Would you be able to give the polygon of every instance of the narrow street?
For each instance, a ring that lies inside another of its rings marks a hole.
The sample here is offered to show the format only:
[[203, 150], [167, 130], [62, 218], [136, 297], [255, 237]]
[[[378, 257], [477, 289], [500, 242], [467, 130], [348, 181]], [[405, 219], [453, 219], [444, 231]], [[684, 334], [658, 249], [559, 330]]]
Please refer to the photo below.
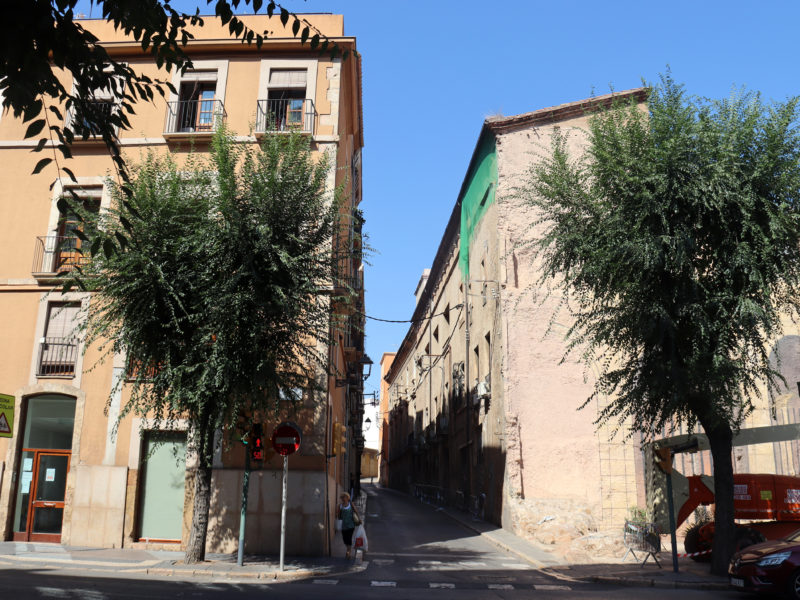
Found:
[[411, 598], [423, 591], [441, 598], [643, 598], [741, 598], [737, 593], [704, 592], [700, 591], [628, 588], [571, 581], [557, 578], [538, 570], [536, 566], [515, 555], [505, 551], [443, 514], [434, 507], [422, 503], [410, 496], [387, 489], [366, 484], [368, 499], [367, 531], [369, 547], [363, 571], [334, 578], [293, 583], [316, 597], [309, 588], [313, 586], [336, 586], [336, 593], [317, 597], [345, 596], [359, 598], [384, 597]]

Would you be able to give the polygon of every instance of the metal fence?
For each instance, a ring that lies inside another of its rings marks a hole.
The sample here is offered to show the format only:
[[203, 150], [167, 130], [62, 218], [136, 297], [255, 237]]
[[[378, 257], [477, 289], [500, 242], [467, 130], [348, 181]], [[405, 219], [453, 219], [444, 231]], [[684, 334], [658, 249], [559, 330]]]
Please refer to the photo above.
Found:
[[81, 253], [79, 238], [72, 236], [41, 236], [36, 238], [32, 270], [33, 274], [40, 273], [52, 274], [70, 271], [76, 267], [87, 264], [89, 258]]
[[312, 99], [267, 99], [257, 101], [256, 132], [261, 133], [272, 131], [295, 131], [313, 134], [317, 114]]
[[43, 338], [40, 343], [37, 375], [42, 376], [74, 376], [77, 358], [78, 343], [75, 340], [66, 338]]
[[222, 101], [209, 99], [172, 101], [167, 103], [167, 115], [164, 132], [168, 134], [173, 133], [213, 133], [227, 116]]

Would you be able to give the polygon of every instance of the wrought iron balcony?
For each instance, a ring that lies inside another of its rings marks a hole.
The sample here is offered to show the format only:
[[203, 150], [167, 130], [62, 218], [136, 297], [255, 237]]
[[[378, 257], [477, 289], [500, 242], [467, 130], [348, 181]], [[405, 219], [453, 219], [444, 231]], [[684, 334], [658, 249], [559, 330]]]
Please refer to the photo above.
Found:
[[212, 134], [221, 124], [227, 116], [222, 101], [211, 99], [188, 100], [167, 102], [167, 115], [164, 131], [165, 135], [176, 134]]
[[36, 238], [32, 271], [33, 276], [53, 275], [70, 271], [78, 266], [82, 266], [88, 263], [89, 257], [82, 254], [80, 247], [81, 241], [75, 236], [42, 236]]
[[257, 101], [256, 133], [294, 131], [313, 134], [317, 115], [313, 101], [309, 99], [269, 99]]
[[[66, 124], [75, 134], [76, 141], [92, 141], [100, 139], [99, 135], [100, 129], [99, 123], [107, 122], [108, 118], [112, 116], [118, 109], [118, 103], [112, 100], [96, 100], [87, 102], [84, 108], [84, 112], [79, 123], [77, 119], [77, 112], [75, 107], [70, 108], [67, 114], [66, 120]], [[85, 138], [81, 137], [83, 133], [87, 134]]]
[[77, 341], [69, 338], [42, 338], [39, 345], [39, 355], [37, 371], [37, 375], [41, 377], [73, 377], [75, 374], [78, 346]]

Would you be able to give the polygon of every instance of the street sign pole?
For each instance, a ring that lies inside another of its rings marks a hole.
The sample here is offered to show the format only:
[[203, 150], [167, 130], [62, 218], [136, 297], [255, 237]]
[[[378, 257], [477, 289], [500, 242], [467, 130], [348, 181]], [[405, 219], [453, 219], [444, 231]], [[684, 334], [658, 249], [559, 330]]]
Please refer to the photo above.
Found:
[[298, 450], [300, 446], [302, 438], [302, 434], [300, 429], [296, 424], [289, 422], [283, 422], [277, 426], [273, 432], [271, 441], [275, 451], [283, 457], [283, 475], [282, 498], [281, 521], [280, 558], [280, 564], [279, 569], [282, 573], [284, 569], [287, 498], [288, 476], [288, 456]]
[[248, 496], [250, 469], [250, 454], [249, 449], [245, 446], [246, 450], [245, 455], [245, 465], [243, 482], [241, 508], [239, 538], [237, 562], [237, 566], [243, 566], [243, 561], [245, 541], [246, 517]]
[[288, 468], [288, 455], [283, 455], [283, 476], [282, 499], [281, 524], [280, 558], [280, 571], [284, 572], [284, 554], [285, 544], [286, 522], [287, 498]]

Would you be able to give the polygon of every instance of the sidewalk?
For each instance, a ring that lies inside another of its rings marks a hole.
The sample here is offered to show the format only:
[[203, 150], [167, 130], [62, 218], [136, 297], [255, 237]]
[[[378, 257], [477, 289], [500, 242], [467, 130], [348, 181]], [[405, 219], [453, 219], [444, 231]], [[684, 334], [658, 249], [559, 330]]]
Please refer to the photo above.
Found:
[[459, 522], [465, 527], [481, 535], [496, 545], [530, 563], [544, 573], [563, 581], [603, 583], [636, 587], [677, 588], [708, 590], [731, 590], [726, 577], [710, 575], [708, 563], [698, 563], [687, 558], [679, 559], [679, 573], [673, 573], [671, 554], [662, 551], [658, 556], [662, 569], [655, 565], [651, 558], [644, 566], [630, 558], [625, 562], [611, 562], [584, 564], [566, 564], [562, 558], [548, 551], [542, 546], [526, 540], [490, 523], [473, 519], [470, 514], [451, 508], [432, 508]]
[[[279, 556], [245, 555], [242, 567], [237, 566], [237, 554], [207, 554], [205, 563], [189, 565], [183, 563], [184, 552], [131, 549], [113, 549], [63, 546], [58, 544], [19, 542], [0, 542], [0, 567], [7, 566], [29, 570], [59, 570], [67, 572], [94, 573], [100, 576], [145, 574], [155, 576], [173, 577], [177, 579], [202, 578], [227, 581], [286, 580], [314, 577], [327, 577], [364, 570], [367, 566], [345, 560], [342, 539], [337, 534], [332, 557], [285, 557], [284, 571], [280, 571]], [[355, 501], [366, 523], [366, 493], [362, 491], [361, 497]]]

